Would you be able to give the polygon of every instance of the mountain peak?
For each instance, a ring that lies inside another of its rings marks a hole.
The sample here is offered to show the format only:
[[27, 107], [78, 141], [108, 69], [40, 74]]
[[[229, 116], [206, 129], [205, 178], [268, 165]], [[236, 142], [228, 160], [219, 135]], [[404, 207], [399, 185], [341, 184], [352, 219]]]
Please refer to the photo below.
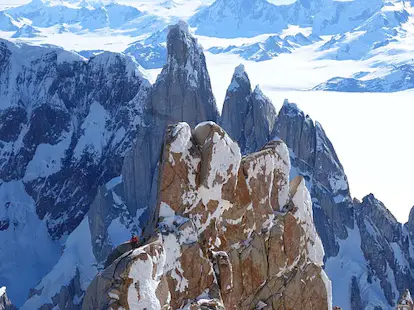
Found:
[[190, 35], [190, 30], [189, 26], [187, 22], [183, 20], [179, 20], [176, 24], [172, 25], [169, 26], [170, 31], [176, 29], [189, 35]]
[[167, 36], [167, 64], [165, 65], [154, 86], [152, 106], [153, 112], [166, 117], [172, 121], [186, 121], [193, 127], [198, 123], [205, 120], [217, 121], [219, 116], [214, 97], [212, 92], [210, 79], [203, 50], [189, 30], [188, 24], [184, 21], [180, 21], [176, 24], [169, 27], [169, 32]]
[[264, 101], [268, 102], [273, 106], [270, 99], [264, 94], [260, 86], [261, 85], [256, 85], [256, 86], [252, 94], [253, 97], [257, 100]]
[[234, 74], [234, 76], [242, 76], [246, 74], [245, 67], [243, 64], [238, 65], [235, 69]]
[[391, 212], [387, 209], [383, 203], [379, 200], [371, 193], [363, 198], [360, 207], [359, 212], [365, 217], [369, 218], [377, 227], [381, 227], [381, 230], [385, 238], [391, 243], [396, 234], [399, 231], [400, 225], [397, 220]]
[[239, 143], [241, 149], [243, 152], [245, 148], [246, 138], [244, 132], [245, 123], [249, 108], [251, 93], [251, 86], [249, 78], [245, 70], [245, 66], [241, 64], [236, 67], [230, 84], [228, 87], [223, 107], [221, 119], [221, 124], [226, 132], [235, 140]]
[[[251, 90], [251, 86], [249, 78], [245, 70], [245, 68], [243, 64], [241, 64], [235, 68], [231, 83], [226, 91], [230, 92], [234, 92], [239, 91], [246, 92], [245, 97], [250, 95]], [[229, 95], [227, 93], [226, 100]]]
[[6, 287], [0, 287], [0, 309], [3, 310], [16, 310], [16, 309], [9, 299], [6, 292]]
[[202, 48], [198, 43], [196, 38], [191, 34], [188, 24], [185, 22], [180, 20], [178, 23], [169, 27], [169, 31], [167, 37], [167, 53], [168, 57], [167, 64], [173, 66], [185, 66], [187, 70], [192, 70], [190, 69], [201, 65], [205, 60]]
[[279, 115], [285, 115], [291, 117], [293, 117], [299, 115], [304, 115], [303, 111], [299, 109], [296, 103], [289, 102], [288, 98], [287, 100], [286, 98], [283, 103], [282, 107], [279, 113]]

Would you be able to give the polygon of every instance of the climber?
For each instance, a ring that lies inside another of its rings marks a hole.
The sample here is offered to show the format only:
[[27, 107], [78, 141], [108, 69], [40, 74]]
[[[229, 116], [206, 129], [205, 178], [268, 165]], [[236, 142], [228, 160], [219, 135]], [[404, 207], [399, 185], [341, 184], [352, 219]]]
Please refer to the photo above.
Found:
[[134, 250], [135, 249], [138, 248], [139, 242], [139, 238], [137, 236], [133, 235], [132, 236], [130, 240], [130, 244]]

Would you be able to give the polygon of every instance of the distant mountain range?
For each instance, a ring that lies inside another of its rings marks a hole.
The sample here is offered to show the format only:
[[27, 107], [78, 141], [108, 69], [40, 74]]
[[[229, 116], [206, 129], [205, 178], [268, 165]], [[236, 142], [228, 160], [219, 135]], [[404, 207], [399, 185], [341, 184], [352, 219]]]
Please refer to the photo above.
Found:
[[[282, 54], [289, 54], [306, 46], [310, 46], [315, 59], [343, 61], [348, 60], [365, 62], [371, 68], [368, 73], [372, 74], [374, 81], [370, 82], [356, 71], [353, 76], [335, 77], [314, 88], [336, 91], [368, 91], [385, 92], [409, 89], [413, 86], [407, 79], [400, 83], [398, 78], [405, 79], [412, 66], [414, 31], [410, 26], [414, 19], [414, 10], [411, 1], [396, 0], [348, 1], [320, 0], [300, 0], [288, 5], [275, 5], [264, 0], [218, 0], [207, 6], [212, 1], [202, 1], [198, 4], [199, 10], [187, 19], [198, 35], [234, 40], [228, 44], [224, 43], [208, 48], [209, 52], [215, 54], [235, 54], [247, 61], [261, 62], [271, 60]], [[0, 12], [0, 31], [5, 31], [11, 39], [22, 40], [39, 40], [46, 43], [51, 33], [56, 35], [70, 33], [82, 37], [106, 29], [104, 33], [116, 40], [119, 35], [129, 36], [133, 39], [124, 44], [124, 52], [133, 56], [141, 66], [147, 69], [161, 68], [166, 60], [166, 34], [170, 23], [177, 21], [179, 17], [172, 14], [186, 7], [185, 2], [172, 1], [154, 2], [157, 8], [151, 10], [137, 2], [139, 8], [114, 2], [94, 1], [67, 1], [35, 0], [28, 4]], [[78, 50], [79, 54], [87, 58], [105, 50], [104, 45], [100, 49]], [[233, 38], [250, 37], [249, 43], [236, 43]], [[292, 27], [296, 27], [294, 31], [289, 31]]]

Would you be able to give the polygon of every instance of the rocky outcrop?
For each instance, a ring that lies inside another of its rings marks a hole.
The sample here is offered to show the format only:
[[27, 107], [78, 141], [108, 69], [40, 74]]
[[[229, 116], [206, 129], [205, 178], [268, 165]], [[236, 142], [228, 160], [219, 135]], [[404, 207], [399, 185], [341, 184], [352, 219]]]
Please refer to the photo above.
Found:
[[18, 308], [14, 307], [14, 306], [9, 299], [6, 293], [6, 287], [0, 287], [0, 310], [15, 310]]
[[111, 308], [140, 309], [205, 309], [283, 309], [288, 308], [331, 309], [330, 282], [322, 269], [323, 248], [313, 224], [311, 202], [304, 180], [299, 177], [289, 183], [290, 160], [286, 145], [280, 141], [271, 142], [260, 151], [242, 159], [238, 145], [215, 123], [207, 122], [199, 125], [192, 131], [187, 123], [170, 126], [166, 135], [160, 170], [160, 185], [156, 212], [158, 225], [145, 245], [136, 250], [125, 253], [94, 279], [87, 291], [82, 309]]
[[194, 126], [200, 122], [206, 120], [216, 121], [219, 115], [211, 88], [210, 80], [203, 51], [195, 38], [190, 34], [188, 26], [185, 22], [180, 22], [176, 25], [170, 28], [167, 38], [167, 62], [162, 71], [154, 86], [151, 103], [149, 108], [152, 116], [158, 117], [170, 123], [182, 120], [187, 120], [190, 125]]
[[347, 235], [347, 227], [352, 228], [354, 224], [352, 206], [347, 179], [342, 166], [330, 141], [319, 123], [314, 123], [312, 119], [297, 108], [295, 104], [285, 101], [277, 117], [273, 104], [261, 92], [258, 88], [251, 94], [249, 78], [241, 65], [235, 71], [231, 84], [228, 89], [223, 109], [221, 124], [237, 142], [241, 145], [242, 153], [248, 153], [260, 149], [264, 144], [273, 139], [282, 139], [292, 151], [291, 160], [294, 167], [293, 174], [305, 176], [314, 199], [314, 203], [321, 208], [315, 209], [315, 223], [325, 246], [327, 257], [336, 255], [339, 249], [336, 238], [345, 239]]
[[264, 95], [258, 85], [252, 93], [250, 81], [243, 65], [239, 65], [235, 70], [230, 86], [228, 87], [222, 113], [221, 124], [231, 137], [236, 140], [239, 144], [243, 154], [247, 154], [261, 149], [267, 142], [271, 140], [271, 135], [276, 117], [276, 111], [270, 99]]
[[400, 299], [396, 309], [399, 310], [413, 310], [414, 308], [414, 304], [409, 290], [406, 290], [402, 295]]

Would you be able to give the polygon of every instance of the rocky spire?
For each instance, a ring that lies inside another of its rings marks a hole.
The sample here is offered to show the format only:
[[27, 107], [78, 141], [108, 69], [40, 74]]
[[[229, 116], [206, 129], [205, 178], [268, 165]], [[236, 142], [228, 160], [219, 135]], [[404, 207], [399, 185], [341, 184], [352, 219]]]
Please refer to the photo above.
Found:
[[278, 115], [276, 123], [272, 135], [281, 139], [291, 148], [297, 158], [303, 161], [313, 169], [313, 173], [315, 178], [334, 195], [341, 195], [345, 197], [349, 196], [349, 188], [347, 178], [333, 146], [322, 127], [318, 122], [314, 122], [309, 116], [304, 114], [295, 104], [286, 99]]
[[144, 226], [151, 232], [150, 226], [146, 221], [152, 221], [158, 183], [157, 178], [157, 166], [160, 156], [163, 139], [166, 127], [170, 124], [183, 121], [187, 122], [192, 126], [204, 121], [217, 121], [219, 116], [212, 90], [203, 50], [189, 30], [188, 25], [181, 21], [177, 24], [170, 27], [167, 37], [167, 45], [168, 53], [167, 62], [153, 87], [151, 97], [145, 109], [145, 114], [144, 118], [145, 126], [139, 129], [135, 148], [124, 162], [123, 172], [125, 200], [131, 214], [135, 214], [138, 208], [147, 208], [142, 218]]
[[281, 139], [293, 150], [296, 156], [310, 165], [313, 166], [315, 161], [315, 148], [316, 144], [315, 125], [311, 118], [303, 113], [294, 103], [290, 103], [286, 98], [278, 115], [277, 120], [272, 135]]
[[227, 91], [222, 113], [221, 123], [224, 128], [234, 140], [238, 142], [243, 154], [256, 151], [263, 147], [270, 139], [276, 117], [276, 111], [270, 99], [264, 95], [258, 85], [252, 93], [250, 81], [243, 65], [239, 65], [235, 70], [231, 83]]
[[249, 111], [247, 116], [245, 128], [246, 138], [246, 153], [257, 151], [263, 147], [267, 142], [271, 140], [271, 135], [277, 114], [274, 106], [270, 99], [264, 95], [258, 84], [250, 97]]
[[200, 122], [207, 120], [213, 121], [217, 121], [219, 116], [212, 90], [204, 54], [202, 49], [190, 32], [188, 26], [185, 22], [181, 21], [178, 24], [171, 26], [167, 37], [167, 62], [157, 80], [154, 86], [151, 104], [150, 107], [152, 116], [158, 117], [168, 123], [185, 121], [194, 126]]
[[252, 91], [250, 81], [243, 64], [236, 67], [236, 68], [230, 84], [227, 90], [222, 112], [221, 120], [221, 124], [223, 128], [234, 140], [238, 142], [241, 149], [245, 150], [246, 145], [245, 128], [246, 119], [249, 109], [249, 102]]

